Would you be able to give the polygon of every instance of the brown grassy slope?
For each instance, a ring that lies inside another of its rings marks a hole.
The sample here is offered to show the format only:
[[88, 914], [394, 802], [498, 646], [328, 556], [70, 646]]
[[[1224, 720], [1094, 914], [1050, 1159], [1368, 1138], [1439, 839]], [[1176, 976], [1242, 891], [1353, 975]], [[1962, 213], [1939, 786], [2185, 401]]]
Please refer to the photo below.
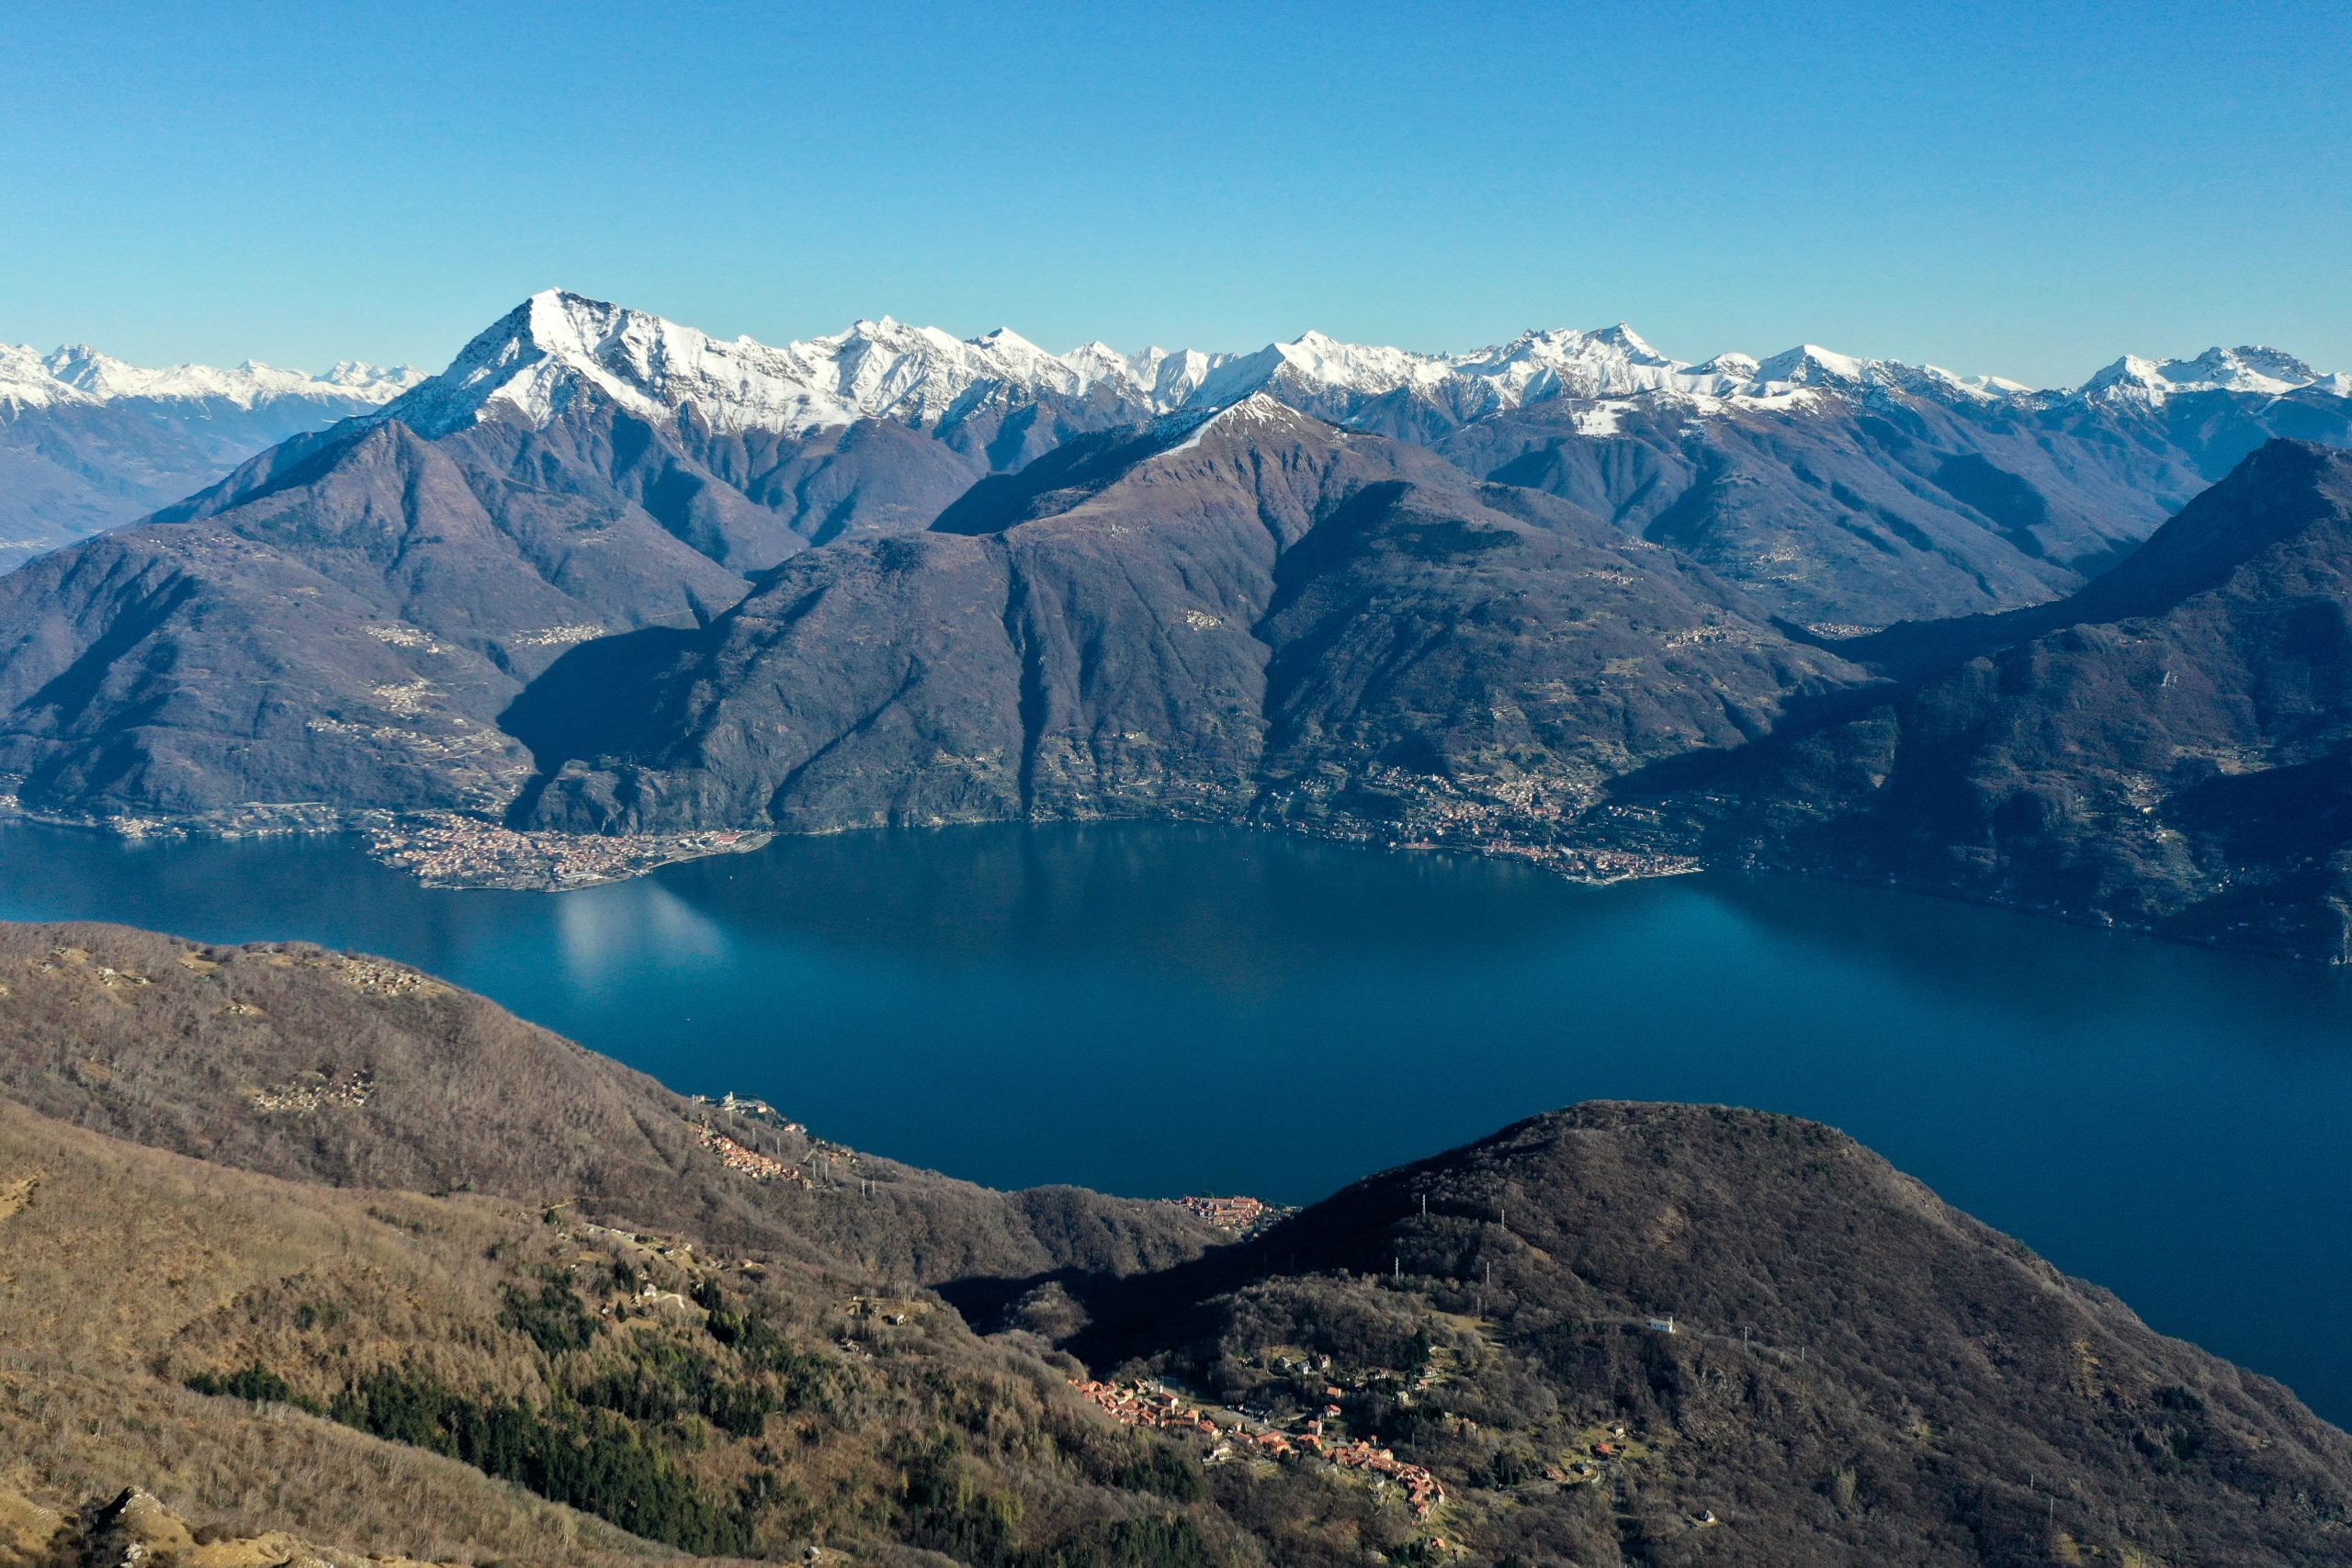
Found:
[[[978, 1274], [1018, 1276], [1066, 1267], [1120, 1272], [1194, 1256], [1213, 1235], [1172, 1206], [1119, 1200], [1062, 1187], [1006, 1195], [846, 1150], [817, 1164], [808, 1137], [721, 1116], [730, 1136], [830, 1178], [813, 1190], [793, 1182], [755, 1182], [719, 1165], [688, 1121], [708, 1113], [647, 1077], [519, 1020], [490, 1002], [382, 960], [355, 959], [300, 943], [217, 949], [119, 927], [0, 925], [0, 1090], [50, 1115], [117, 1136], [248, 1170], [347, 1186], [501, 1193], [536, 1205], [574, 1200], [584, 1212], [692, 1233], [708, 1245], [771, 1249], [834, 1259], [882, 1278], [926, 1283]], [[365, 1103], [262, 1111], [254, 1096], [345, 1088], [368, 1077]]]
[[[534, 1415], [614, 1453], [652, 1457], [593, 1505], [616, 1520], [656, 1507], [674, 1527], [684, 1496], [760, 1557], [796, 1557], [814, 1540], [853, 1562], [920, 1564], [940, 1547], [968, 1562], [1044, 1563], [1136, 1530], [1170, 1530], [1242, 1568], [1271, 1561], [1205, 1491], [1194, 1463], [1083, 1408], [1055, 1370], [1011, 1342], [987, 1343], [923, 1295], [876, 1299], [787, 1258], [708, 1258], [686, 1242], [547, 1217], [503, 1200], [327, 1190], [225, 1169], [100, 1136], [0, 1103], [0, 1494], [37, 1506], [0, 1513], [0, 1541], [45, 1542], [68, 1509], [140, 1485], [178, 1515], [241, 1538], [279, 1532], [381, 1555], [612, 1564], [662, 1550], [447, 1459], [368, 1437], [308, 1411], [357, 1420], [350, 1400], [384, 1378], [440, 1400]], [[1363, 1495], [1297, 1475], [1252, 1488], [1277, 1518], [1323, 1517], [1350, 1540], [1374, 1509]], [[516, 1307], [552, 1293], [581, 1335], [551, 1349]], [[191, 1382], [266, 1375], [280, 1392], [272, 1404], [192, 1392]], [[713, 1393], [779, 1395], [744, 1422], [694, 1403]], [[762, 1325], [765, 1348], [725, 1323]]]
[[441, 1557], [495, 1555], [584, 1562], [667, 1553], [599, 1522], [492, 1482], [474, 1470], [304, 1415], [196, 1394], [150, 1369], [176, 1336], [249, 1292], [328, 1258], [416, 1291], [458, 1265], [458, 1251], [494, 1226], [477, 1208], [442, 1206], [469, 1231], [439, 1255], [422, 1254], [413, 1233], [369, 1215], [362, 1201], [266, 1181], [98, 1137], [0, 1102], [0, 1191], [15, 1194], [0, 1224], [0, 1489], [57, 1508], [139, 1484], [199, 1524], [228, 1518], [248, 1532], [289, 1531], [303, 1538]]

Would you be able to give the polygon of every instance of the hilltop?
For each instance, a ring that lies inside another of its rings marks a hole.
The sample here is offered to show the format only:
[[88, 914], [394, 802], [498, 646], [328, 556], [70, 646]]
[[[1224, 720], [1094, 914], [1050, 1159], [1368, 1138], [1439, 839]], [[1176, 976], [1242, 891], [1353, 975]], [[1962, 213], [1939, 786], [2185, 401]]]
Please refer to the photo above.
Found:
[[1829, 1128], [1785, 1117], [1718, 1107], [1593, 1103], [1528, 1120], [1476, 1144], [1361, 1181], [1253, 1240], [1164, 1272], [1103, 1286], [1069, 1344], [1091, 1361], [1164, 1375], [1277, 1412], [1340, 1405], [1332, 1426], [1370, 1432], [1441, 1474], [1484, 1479], [1456, 1504], [1498, 1556], [1530, 1562], [1959, 1563], [2090, 1560], [2201, 1564], [2352, 1561], [2344, 1479], [2352, 1439], [2301, 1409], [2283, 1388], [2152, 1333], [2107, 1292], [2067, 1278]]

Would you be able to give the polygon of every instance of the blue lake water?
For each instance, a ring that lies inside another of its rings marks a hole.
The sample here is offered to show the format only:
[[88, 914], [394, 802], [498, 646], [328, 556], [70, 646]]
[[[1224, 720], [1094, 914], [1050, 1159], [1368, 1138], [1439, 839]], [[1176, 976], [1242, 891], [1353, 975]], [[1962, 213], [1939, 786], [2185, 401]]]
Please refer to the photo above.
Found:
[[2153, 1324], [2286, 1381], [2324, 1415], [2352, 1423], [2352, 976], [2176, 946], [1871, 889], [1713, 877], [1586, 889], [1505, 862], [1370, 852], [1213, 828], [979, 829], [805, 839], [563, 896], [424, 890], [335, 838], [140, 844], [32, 827], [0, 831], [0, 919], [108, 919], [220, 942], [293, 937], [384, 953], [435, 972], [686, 1090], [757, 1094], [837, 1140], [999, 1186], [1064, 1180], [1136, 1195], [1230, 1190], [1304, 1201], [1368, 1171], [1480, 1135], [1522, 1115], [1593, 1097], [1725, 1101], [1816, 1117], [1849, 1131], [1953, 1201], [2124, 1298]]

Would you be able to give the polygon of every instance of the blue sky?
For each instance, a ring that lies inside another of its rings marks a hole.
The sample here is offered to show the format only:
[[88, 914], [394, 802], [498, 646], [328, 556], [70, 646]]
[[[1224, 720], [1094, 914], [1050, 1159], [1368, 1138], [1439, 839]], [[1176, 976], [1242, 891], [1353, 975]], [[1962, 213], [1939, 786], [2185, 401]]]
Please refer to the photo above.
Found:
[[1426, 349], [1477, 346], [1530, 326], [1632, 323], [1668, 354], [1769, 353], [1804, 340], [2044, 382], [2077, 380], [2121, 351], [2187, 355], [2214, 342], [2270, 341], [2331, 368], [2352, 367], [2352, 8], [2339, 5], [1180, 5], [1012, 6], [210, 5], [0, 7], [0, 341], [85, 340], [139, 361], [257, 358], [315, 368], [344, 355], [441, 365], [465, 338], [531, 290], [557, 283], [727, 333], [782, 341], [885, 312], [971, 334], [1002, 323], [1057, 350], [1088, 338], [1240, 349], [1306, 330]]

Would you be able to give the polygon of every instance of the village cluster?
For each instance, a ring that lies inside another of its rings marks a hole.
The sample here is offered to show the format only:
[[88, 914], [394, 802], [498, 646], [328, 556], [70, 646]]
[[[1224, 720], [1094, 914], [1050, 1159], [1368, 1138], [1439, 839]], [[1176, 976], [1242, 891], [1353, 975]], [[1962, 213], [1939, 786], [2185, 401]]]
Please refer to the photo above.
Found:
[[1415, 1517], [1425, 1520], [1445, 1499], [1444, 1489], [1427, 1468], [1397, 1460], [1392, 1450], [1366, 1438], [1326, 1439], [1323, 1417], [1309, 1418], [1302, 1431], [1290, 1435], [1268, 1426], [1253, 1430], [1247, 1422], [1232, 1416], [1224, 1421], [1162, 1387], [1146, 1383], [1123, 1384], [1087, 1379], [1071, 1379], [1073, 1388], [1121, 1424], [1209, 1438], [1209, 1462], [1226, 1462], [1250, 1451], [1272, 1461], [1298, 1461], [1313, 1456], [1341, 1469], [1376, 1476], [1399, 1485]]
[[1701, 861], [1690, 855], [1556, 842], [1555, 824], [1574, 819], [1596, 802], [1574, 796], [1559, 797], [1531, 778], [1499, 781], [1479, 793], [1470, 793], [1451, 783], [1394, 768], [1368, 769], [1361, 787], [1392, 796], [1403, 807], [1397, 818], [1371, 820], [1342, 812], [1326, 818], [1311, 813], [1291, 814], [1285, 820], [1300, 830], [1329, 840], [1419, 851], [1449, 850], [1523, 860], [1576, 881], [1600, 884], [1691, 874], [1702, 869]]
[[805, 1125], [786, 1118], [772, 1105], [762, 1100], [728, 1091], [716, 1099], [698, 1094], [689, 1094], [685, 1098], [695, 1103], [711, 1107], [721, 1111], [763, 1122], [786, 1133], [806, 1136], [808, 1130]]
[[718, 830], [671, 835], [583, 835], [517, 832], [485, 820], [444, 812], [403, 817], [369, 826], [370, 851], [382, 862], [410, 870], [429, 886], [571, 887], [627, 878], [671, 862], [749, 849], [765, 841], [763, 834]]
[[703, 1146], [716, 1155], [724, 1167], [760, 1181], [786, 1181], [807, 1188], [814, 1185], [798, 1167], [755, 1151], [718, 1132], [707, 1122], [693, 1123]]
[[1219, 1197], [1189, 1195], [1178, 1199], [1165, 1200], [1215, 1226], [1234, 1231], [1248, 1231], [1270, 1216], [1272, 1211], [1269, 1205], [1257, 1198], [1245, 1196]]
[[263, 1112], [307, 1114], [330, 1105], [363, 1107], [374, 1091], [375, 1080], [371, 1072], [356, 1071], [332, 1078], [321, 1074], [307, 1074], [281, 1085], [253, 1091], [248, 1098], [254, 1108]]

